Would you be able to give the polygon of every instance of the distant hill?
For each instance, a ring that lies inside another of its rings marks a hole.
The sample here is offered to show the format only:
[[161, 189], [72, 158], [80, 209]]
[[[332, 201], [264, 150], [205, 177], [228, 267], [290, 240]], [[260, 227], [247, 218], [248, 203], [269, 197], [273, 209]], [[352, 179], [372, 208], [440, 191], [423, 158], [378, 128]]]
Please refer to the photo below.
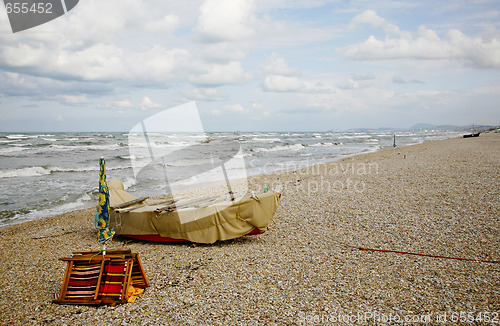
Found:
[[407, 129], [410, 130], [414, 131], [423, 130], [442, 130], [463, 131], [461, 130], [468, 131], [473, 129], [473, 128], [479, 131], [487, 130], [493, 128], [494, 128], [494, 126], [482, 125], [470, 125], [466, 126], [446, 125], [435, 125], [424, 123], [419, 123]]
[[392, 128], [388, 127], [374, 128], [359, 128], [349, 129], [349, 131], [357, 132], [380, 131], [385, 131], [389, 130], [396, 131], [415, 131], [426, 130], [459, 131], [471, 131], [473, 128], [478, 131], [483, 131], [488, 130], [495, 129], [495, 126], [481, 125], [455, 126], [457, 125], [436, 125], [425, 123], [418, 123], [408, 128]]
[[407, 129], [412, 130], [430, 129], [434, 129], [435, 127], [436, 126], [431, 124], [425, 123], [418, 123], [414, 125], [411, 127]]

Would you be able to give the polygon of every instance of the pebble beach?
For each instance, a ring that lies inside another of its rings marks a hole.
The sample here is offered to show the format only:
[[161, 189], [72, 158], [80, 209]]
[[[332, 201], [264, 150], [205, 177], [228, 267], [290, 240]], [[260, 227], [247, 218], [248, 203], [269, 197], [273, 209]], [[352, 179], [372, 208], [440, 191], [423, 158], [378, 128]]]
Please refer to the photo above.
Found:
[[[100, 250], [93, 225], [95, 208], [76, 211], [0, 228], [0, 324], [9, 325], [313, 325], [360, 324], [364, 325], [407, 324], [447, 325], [458, 324], [500, 324], [500, 133], [486, 133], [477, 138], [457, 138], [427, 142], [416, 145], [392, 148], [294, 171], [256, 176], [249, 179], [249, 187], [257, 192], [267, 187], [283, 186], [281, 203], [266, 233], [208, 245], [133, 241], [116, 235], [108, 249], [129, 249], [138, 253], [150, 285], [135, 303], [97, 307], [52, 304], [53, 295], [60, 291], [66, 265], [58, 258], [69, 257], [73, 251]], [[359, 248], [388, 250], [429, 255], [423, 256], [390, 252], [366, 251]]]

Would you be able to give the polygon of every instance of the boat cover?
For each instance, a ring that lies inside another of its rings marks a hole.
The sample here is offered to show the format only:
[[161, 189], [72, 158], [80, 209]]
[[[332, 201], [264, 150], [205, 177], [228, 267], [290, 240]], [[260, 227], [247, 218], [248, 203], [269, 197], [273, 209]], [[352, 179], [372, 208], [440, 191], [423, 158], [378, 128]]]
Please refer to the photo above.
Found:
[[[212, 204], [205, 207], [196, 207], [182, 208], [172, 211], [154, 212], [159, 208], [166, 205], [142, 205], [136, 204], [136, 208], [129, 211], [120, 213], [115, 210], [111, 210], [110, 219], [110, 226], [114, 228], [117, 234], [125, 235], [157, 235], [168, 238], [186, 240], [199, 243], [213, 243], [218, 240], [227, 240], [243, 236], [257, 229], [261, 232], [265, 232], [278, 206], [280, 198], [280, 193], [270, 191], [251, 197], [245, 197], [232, 203], [225, 201]], [[108, 185], [110, 192], [111, 207], [137, 198], [124, 190], [122, 183], [111, 180]]]

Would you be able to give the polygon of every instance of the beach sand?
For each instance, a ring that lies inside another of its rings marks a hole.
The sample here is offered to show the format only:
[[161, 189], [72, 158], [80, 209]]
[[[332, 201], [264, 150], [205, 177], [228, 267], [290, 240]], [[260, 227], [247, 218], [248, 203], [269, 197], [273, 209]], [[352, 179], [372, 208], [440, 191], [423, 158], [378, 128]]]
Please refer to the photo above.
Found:
[[66, 265], [57, 258], [70, 256], [73, 251], [100, 250], [92, 224], [95, 208], [67, 213], [0, 229], [0, 292], [0, 324], [16, 325], [299, 325], [351, 323], [382, 324], [404, 321], [443, 325], [473, 319], [500, 322], [500, 264], [380, 252], [360, 251], [359, 247], [384, 249], [463, 258], [500, 261], [500, 134], [482, 134], [479, 138], [460, 138], [429, 142], [412, 146], [392, 148], [298, 171], [258, 176], [250, 179], [251, 187], [257, 189], [280, 184], [284, 186], [281, 204], [266, 233], [208, 245], [135, 242], [116, 236], [110, 247], [114, 249], [128, 248], [139, 254], [151, 286], [132, 303], [110, 307], [94, 307], [51, 304], [54, 294], [60, 291]]

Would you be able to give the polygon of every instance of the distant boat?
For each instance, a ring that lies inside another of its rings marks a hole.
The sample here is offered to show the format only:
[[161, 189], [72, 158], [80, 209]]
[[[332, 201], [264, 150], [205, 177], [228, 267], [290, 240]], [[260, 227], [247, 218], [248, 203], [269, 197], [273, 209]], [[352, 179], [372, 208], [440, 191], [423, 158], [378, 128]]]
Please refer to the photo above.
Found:
[[481, 132], [477, 132], [475, 133], [467, 134], [463, 135], [463, 139], [464, 138], [479, 137], [480, 133]]
[[210, 243], [237, 238], [246, 235], [260, 234], [265, 232], [279, 204], [281, 194], [276, 191], [269, 191], [256, 195], [245, 196], [240, 199], [232, 200], [216, 197], [197, 198], [175, 202], [171, 200], [156, 201], [150, 200], [146, 201], [147, 197], [139, 199], [124, 190], [122, 182], [116, 179], [108, 181], [111, 208], [110, 217], [110, 226], [114, 228], [116, 234], [135, 239], [150, 241], [188, 241], [198, 243]]
[[472, 128], [472, 132], [471, 134], [467, 134], [463, 135], [463, 139], [464, 138], [479, 137], [480, 133], [481, 132], [475, 132], [474, 124]]

